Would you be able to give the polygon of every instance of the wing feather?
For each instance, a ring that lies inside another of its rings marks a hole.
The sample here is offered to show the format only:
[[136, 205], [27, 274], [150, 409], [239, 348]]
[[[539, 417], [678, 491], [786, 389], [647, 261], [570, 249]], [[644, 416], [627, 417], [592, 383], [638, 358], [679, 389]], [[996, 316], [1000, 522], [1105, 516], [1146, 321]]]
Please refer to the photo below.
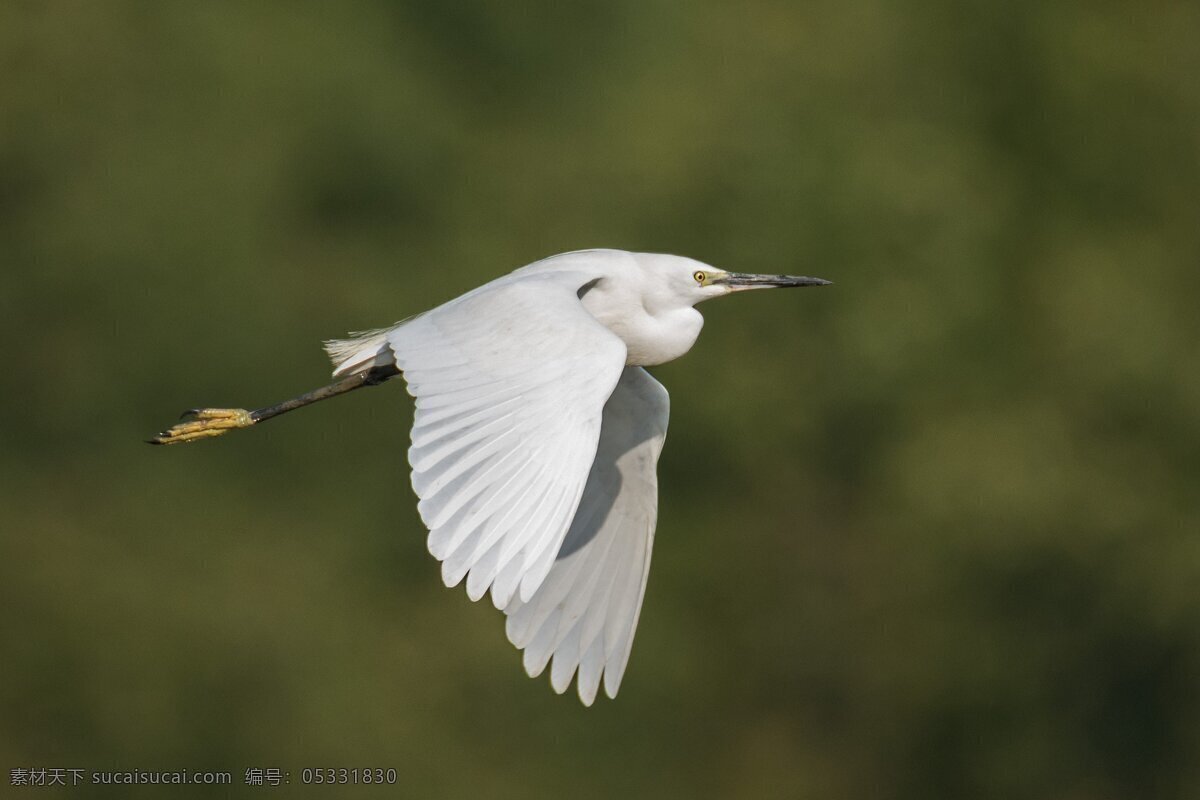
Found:
[[645, 592], [657, 512], [657, 461], [665, 438], [670, 404], [666, 390], [640, 367], [627, 367], [605, 406], [598, 450], [571, 526], [543, 581], [531, 596], [514, 595], [505, 608], [507, 637], [524, 652], [524, 665], [531, 678], [541, 674], [551, 662], [551, 686], [563, 693], [575, 676], [579, 697], [586, 706], [594, 701], [602, 681], [607, 696], [615, 697], [624, 673]]
[[468, 595], [475, 601], [491, 588], [496, 607], [506, 607], [515, 593], [531, 598], [547, 575], [574, 516], [595, 456], [604, 405], [622, 373], [626, 355], [624, 344], [584, 309], [576, 291], [596, 276], [583, 272], [561, 271], [546, 273], [517, 273], [493, 282], [387, 331], [385, 341], [417, 402], [409, 458], [420, 516], [430, 530], [427, 547], [442, 563], [443, 581], [452, 587], [466, 578]]

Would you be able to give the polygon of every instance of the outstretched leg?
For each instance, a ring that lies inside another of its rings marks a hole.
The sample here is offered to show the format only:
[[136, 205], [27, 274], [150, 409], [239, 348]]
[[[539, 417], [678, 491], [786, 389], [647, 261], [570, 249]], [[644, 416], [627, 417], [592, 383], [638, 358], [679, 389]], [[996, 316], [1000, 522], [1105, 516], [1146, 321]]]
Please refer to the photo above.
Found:
[[292, 410], [366, 386], [375, 386], [399, 374], [400, 370], [394, 366], [381, 366], [354, 374], [334, 383], [271, 406], [255, 410], [208, 408], [187, 410], [183, 415], [183, 421], [160, 433], [146, 442], [158, 445], [190, 442], [221, 435], [231, 430], [248, 427]]

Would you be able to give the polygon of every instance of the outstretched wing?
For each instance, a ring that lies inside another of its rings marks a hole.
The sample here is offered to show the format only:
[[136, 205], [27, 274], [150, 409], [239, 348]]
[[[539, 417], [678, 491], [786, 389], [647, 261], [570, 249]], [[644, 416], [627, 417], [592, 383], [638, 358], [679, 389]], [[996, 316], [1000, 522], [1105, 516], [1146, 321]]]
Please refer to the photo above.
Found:
[[599, 445], [576, 516], [549, 573], [533, 597], [514, 597], [506, 608], [508, 638], [524, 651], [524, 665], [531, 678], [541, 674], [552, 657], [551, 682], [556, 692], [563, 694], [578, 671], [577, 692], [585, 705], [592, 705], [602, 677], [607, 695], [615, 697], [627, 663], [645, 589], [657, 515], [657, 462], [666, 435], [670, 400], [665, 389], [641, 367], [627, 367], [605, 406]]
[[596, 453], [603, 408], [621, 374], [627, 353], [623, 342], [583, 309], [576, 291], [595, 276], [566, 271], [505, 276], [385, 332], [386, 341], [417, 403], [409, 458], [420, 515], [429, 529], [428, 550], [442, 562], [443, 582], [452, 587], [466, 577], [468, 595], [475, 601], [491, 588], [493, 603], [503, 610], [513, 598], [531, 599], [552, 566], [575, 513]]

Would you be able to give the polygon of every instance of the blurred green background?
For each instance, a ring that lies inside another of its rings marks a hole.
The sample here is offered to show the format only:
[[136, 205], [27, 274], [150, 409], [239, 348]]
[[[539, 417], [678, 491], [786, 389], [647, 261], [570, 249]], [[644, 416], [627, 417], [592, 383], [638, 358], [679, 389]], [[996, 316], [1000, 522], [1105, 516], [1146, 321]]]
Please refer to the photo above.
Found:
[[[1186, 2], [612, 2], [83, 3], [51, 1], [0, 6], [0, 309], [7, 357], [0, 413], [0, 768], [63, 767], [130, 769], [290, 770], [321, 766], [395, 767], [397, 790], [347, 788], [345, 796], [844, 798], [1196, 798], [1200, 793], [1200, 7]], [[691, 355], [653, 371], [674, 394], [654, 564], [636, 645], [619, 699], [588, 709], [525, 677], [497, 612], [442, 587], [409, 491], [405, 459], [412, 404], [397, 381], [218, 442], [156, 450], [141, 443], [189, 405], [265, 405], [326, 382], [321, 340], [400, 319], [552, 252], [596, 246], [681, 253], [732, 270], [802, 272], [835, 280], [830, 290], [752, 294], [704, 306], [708, 326]]]

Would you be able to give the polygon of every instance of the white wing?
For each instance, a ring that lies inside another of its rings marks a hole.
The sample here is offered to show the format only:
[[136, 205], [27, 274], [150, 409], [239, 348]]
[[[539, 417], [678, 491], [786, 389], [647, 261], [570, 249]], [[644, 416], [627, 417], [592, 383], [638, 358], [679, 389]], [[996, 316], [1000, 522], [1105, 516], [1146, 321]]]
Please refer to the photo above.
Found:
[[428, 550], [441, 561], [444, 583], [454, 587], [466, 576], [468, 596], [477, 601], [490, 587], [496, 608], [505, 608], [513, 597], [532, 598], [550, 569], [574, 515], [595, 455], [603, 408], [624, 367], [625, 344], [582, 308], [576, 290], [596, 276], [572, 271], [508, 275], [385, 332], [386, 341], [417, 402], [409, 458], [420, 515], [429, 529]]
[[604, 408], [600, 442], [576, 516], [548, 575], [532, 598], [514, 597], [506, 608], [508, 638], [524, 652], [524, 665], [531, 678], [541, 674], [552, 656], [551, 683], [556, 692], [563, 693], [578, 670], [577, 690], [584, 705], [592, 705], [602, 677], [608, 697], [615, 697], [627, 663], [645, 589], [657, 513], [657, 462], [666, 435], [670, 400], [665, 389], [641, 367], [627, 367]]

